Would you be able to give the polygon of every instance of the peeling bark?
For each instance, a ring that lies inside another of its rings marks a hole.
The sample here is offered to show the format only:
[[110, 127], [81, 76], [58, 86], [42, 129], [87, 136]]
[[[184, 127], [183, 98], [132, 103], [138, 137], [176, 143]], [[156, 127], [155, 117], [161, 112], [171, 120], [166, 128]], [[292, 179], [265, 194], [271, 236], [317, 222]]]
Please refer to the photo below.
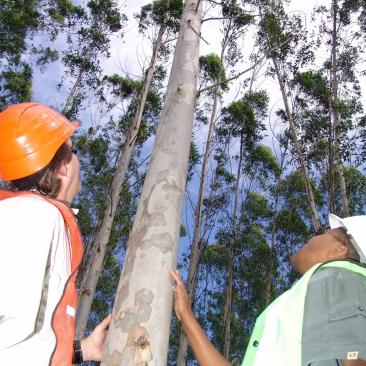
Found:
[[[136, 139], [141, 123], [143, 111], [153, 75], [157, 58], [160, 51], [163, 37], [166, 27], [161, 25], [155, 44], [152, 55], [143, 86], [140, 92], [139, 103], [132, 123], [127, 134], [117, 166], [116, 172], [113, 179], [110, 193], [105, 211], [93, 245], [94, 249], [93, 254], [88, 264], [81, 286], [76, 319], [76, 335], [79, 339], [83, 336], [87, 323], [96, 287], [103, 264], [109, 240], [114, 219], [127, 170], [129, 165], [134, 148]], [[168, 249], [171, 244], [167, 243]]]
[[138, 293], [144, 288], [152, 293], [151, 312], [147, 319], [141, 318], [136, 325], [144, 328], [148, 334], [153, 336], [149, 341], [149, 351], [152, 355], [141, 361], [148, 365], [160, 366], [167, 364], [167, 358], [172, 302], [171, 281], [169, 277], [169, 269], [176, 267], [180, 226], [180, 218], [186, 180], [191, 139], [193, 114], [197, 90], [198, 58], [201, 22], [201, 0], [188, 0], [185, 4], [164, 105], [156, 137], [151, 160], [144, 184], [128, 246], [124, 267], [121, 275], [111, 324], [101, 365], [139, 365], [140, 360], [135, 357], [136, 352], [129, 347], [135, 328], [129, 328], [125, 312], [132, 308]]

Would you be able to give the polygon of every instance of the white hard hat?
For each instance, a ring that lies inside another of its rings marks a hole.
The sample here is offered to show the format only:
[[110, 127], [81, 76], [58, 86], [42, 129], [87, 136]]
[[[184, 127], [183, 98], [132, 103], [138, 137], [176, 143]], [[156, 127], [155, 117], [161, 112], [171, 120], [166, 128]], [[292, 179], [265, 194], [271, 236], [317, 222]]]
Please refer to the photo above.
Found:
[[346, 230], [354, 247], [358, 253], [360, 257], [360, 262], [366, 264], [366, 215], [354, 216], [348, 217], [343, 219], [333, 214], [329, 214], [329, 220], [330, 226], [333, 230], [333, 228], [344, 227]]

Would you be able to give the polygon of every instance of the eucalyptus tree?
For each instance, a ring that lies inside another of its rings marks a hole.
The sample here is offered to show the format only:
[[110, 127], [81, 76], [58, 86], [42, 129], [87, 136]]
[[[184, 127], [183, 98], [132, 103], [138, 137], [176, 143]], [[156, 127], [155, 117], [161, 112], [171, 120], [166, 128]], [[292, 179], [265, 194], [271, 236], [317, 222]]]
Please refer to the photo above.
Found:
[[[201, 170], [197, 201], [195, 211], [195, 218], [191, 248], [188, 273], [187, 286], [188, 296], [193, 304], [196, 284], [196, 276], [199, 263], [199, 259], [204, 248], [204, 236], [206, 231], [201, 228], [205, 186], [208, 166], [211, 153], [213, 137], [217, 115], [218, 105], [221, 98], [221, 89], [228, 89], [224, 82], [226, 80], [224, 63], [233, 67], [239, 59], [241, 55], [236, 44], [238, 39], [243, 36], [248, 25], [253, 21], [253, 17], [242, 8], [235, 0], [221, 2], [222, 21], [221, 19], [222, 28], [221, 55], [219, 56], [212, 54], [200, 57], [200, 64], [203, 78], [201, 88], [205, 83], [209, 82], [217, 84], [209, 93], [209, 98], [213, 101], [209, 107], [211, 111], [205, 148]], [[182, 365], [186, 364], [188, 340], [181, 329], [178, 353], [177, 364]]]
[[313, 58], [308, 46], [300, 48], [300, 54], [296, 56], [300, 65], [291, 65], [290, 58], [299, 43], [301, 35], [304, 31], [299, 17], [295, 16], [291, 18], [287, 15], [284, 9], [282, 0], [271, 1], [267, 0], [254, 2], [260, 15], [258, 38], [258, 44], [268, 50], [268, 57], [272, 62], [273, 68], [269, 71], [277, 78], [279, 85], [284, 105], [286, 118], [289, 124], [291, 135], [291, 141], [294, 147], [296, 160], [297, 160], [304, 178], [308, 193], [309, 205], [311, 209], [313, 226], [315, 231], [320, 230], [320, 222], [313, 191], [310, 182], [309, 172], [307, 166], [299, 136], [299, 127], [294, 115], [294, 111], [291, 110], [291, 102], [289, 96], [289, 76], [308, 60]]
[[[134, 80], [114, 74], [103, 78], [103, 99], [109, 107], [118, 101], [119, 105], [123, 99], [125, 109], [122, 115], [115, 119], [111, 118], [108, 124], [100, 131], [93, 131], [92, 135], [96, 135], [89, 140], [88, 136], [84, 137], [84, 144], [98, 150], [104, 148], [98, 156], [93, 155], [93, 159], [87, 167], [88, 171], [97, 169], [110, 169], [104, 172], [98, 170], [90, 176], [91, 180], [84, 190], [84, 204], [91, 209], [94, 224], [87, 241], [87, 246], [80, 277], [80, 287], [77, 314], [76, 331], [78, 335], [82, 336], [87, 325], [95, 291], [97, 287], [99, 276], [102, 271], [107, 255], [114, 250], [115, 242], [113, 233], [117, 224], [122, 205], [125, 201], [124, 199], [129, 179], [125, 179], [126, 171], [118, 189], [118, 198], [113, 203], [113, 214], [112, 216], [110, 202], [106, 199], [111, 193], [111, 189], [119, 173], [120, 161], [124, 158], [121, 154], [126, 143], [125, 139], [131, 128], [131, 123], [136, 113], [142, 82], [138, 80]], [[130, 152], [128, 168], [134, 170], [127, 175], [135, 174], [134, 157], [138, 158], [139, 152], [144, 143], [151, 135], [161, 111], [161, 101], [159, 91], [151, 87], [146, 96], [145, 104], [141, 119], [142, 126], [137, 133], [134, 139], [135, 152]], [[106, 220], [106, 211], [108, 215], [108, 238], [104, 243], [100, 238], [100, 233]], [[88, 197], [97, 190], [96, 197]]]
[[[226, 290], [224, 314], [223, 327], [223, 352], [225, 357], [228, 358], [230, 351], [230, 333], [231, 319], [234, 260], [235, 247], [237, 243], [238, 213], [240, 206], [239, 196], [242, 179], [243, 166], [258, 144], [262, 137], [263, 131], [265, 128], [263, 122], [267, 112], [268, 96], [264, 91], [253, 92], [249, 91], [244, 95], [242, 99], [232, 103], [222, 110], [222, 118], [217, 128], [217, 140], [227, 148], [232, 145], [235, 140], [238, 141], [238, 151], [235, 155], [236, 159], [236, 167], [235, 180], [232, 188], [233, 192], [232, 211], [230, 217], [230, 239], [228, 242], [229, 255], [227, 264], [228, 270], [226, 285]], [[225, 152], [225, 147], [221, 149]]]
[[79, 111], [81, 105], [86, 96], [86, 91], [92, 91], [97, 89], [99, 85], [102, 72], [101, 59], [110, 57], [110, 48], [112, 35], [120, 36], [125, 22], [127, 19], [125, 15], [120, 12], [120, 8], [116, 0], [89, 0], [83, 8], [78, 17], [70, 26], [66, 31], [66, 39], [68, 47], [63, 54], [62, 61], [66, 71], [60, 86], [67, 81], [72, 83], [61, 112], [69, 118], [75, 118]]
[[[131, 83], [135, 88], [136, 93], [134, 99], [129, 115], [125, 123], [123, 134], [124, 139], [118, 159], [114, 176], [107, 193], [107, 200], [101, 222], [95, 237], [93, 253], [91, 257], [82, 283], [78, 306], [76, 332], [80, 337], [83, 333], [87, 323], [94, 293], [102, 267], [110, 236], [116, 210], [119, 203], [119, 198], [122, 191], [125, 178], [135, 146], [137, 137], [140, 132], [140, 128], [146, 103], [156, 67], [156, 63], [159, 57], [163, 44], [164, 37], [170, 36], [176, 32], [179, 24], [178, 20], [182, 10], [180, 1], [172, 1], [168, 2], [159, 0], [143, 7], [138, 17], [139, 21], [140, 31], [143, 32], [150, 26], [154, 25], [159, 28], [156, 38], [153, 45], [153, 50], [148, 69], [144, 73], [143, 81]], [[115, 90], [118, 90], [119, 85], [127, 90], [121, 93], [122, 98], [128, 89], [128, 80], [114, 76], [113, 81], [110, 77], [109, 81], [116, 83]], [[118, 103], [123, 103], [121, 98]]]
[[328, 91], [328, 100], [322, 105], [323, 109], [327, 109], [329, 122], [328, 143], [329, 147], [328, 152], [329, 168], [328, 172], [329, 180], [333, 180], [332, 193], [333, 197], [337, 185], [340, 190], [340, 208], [335, 207], [339, 214], [346, 216], [350, 214], [345, 169], [348, 164], [352, 164], [351, 155], [357, 155], [356, 145], [350, 140], [349, 135], [357, 126], [357, 118], [363, 112], [360, 100], [361, 92], [359, 81], [358, 65], [362, 57], [364, 41], [362, 32], [365, 22], [362, 18], [364, 7], [361, 2], [333, 0], [329, 6], [318, 6], [315, 13], [321, 23], [318, 34], [320, 44], [329, 52], [329, 56], [319, 69], [314, 71], [326, 82]]
[[52, 49], [48, 46], [42, 47], [34, 41], [35, 36], [42, 32], [46, 32], [48, 35], [47, 39], [52, 42], [63, 27], [67, 26], [67, 19], [75, 16], [79, 13], [81, 8], [66, 0], [56, 1], [37, 0], [27, 1], [10, 1], [1, 1], [0, 15], [0, 109], [11, 103], [27, 101], [31, 100], [32, 84], [32, 71], [31, 60], [34, 53], [37, 57], [36, 64], [43, 66], [50, 61], [55, 61], [58, 56], [57, 51]]
[[166, 364], [172, 303], [172, 296], [169, 270], [176, 265], [180, 227], [180, 214], [184, 192], [191, 141], [193, 113], [197, 91], [198, 55], [200, 38], [202, 1], [190, 1], [185, 3], [172, 67], [160, 121], [155, 140], [151, 161], [146, 176], [133, 227], [130, 235], [126, 257], [117, 293], [112, 320], [101, 365], [138, 365], [142, 364], [159, 365]]
[[[266, 296], [267, 279], [270, 271], [271, 250], [269, 233], [271, 220], [273, 213], [268, 196], [268, 190], [275, 178], [279, 173], [279, 167], [270, 148], [258, 144], [250, 153], [246, 154], [246, 158], [242, 165], [239, 200], [237, 215], [236, 240], [233, 244], [232, 220], [231, 213], [227, 212], [223, 219], [217, 227], [216, 242], [207, 246], [203, 254], [200, 274], [202, 290], [199, 301], [208, 304], [205, 309], [205, 314], [201, 314], [202, 322], [215, 345], [223, 349], [223, 334], [225, 330], [223, 319], [227, 303], [227, 286], [228, 264], [232, 259], [233, 274], [232, 289], [232, 299], [230, 319], [230, 350], [228, 358], [233, 365], [240, 365], [257, 315], [264, 307]], [[236, 180], [236, 174], [232, 174], [226, 169], [230, 169], [230, 159], [222, 159], [218, 170], [226, 181], [224, 191], [230, 192]], [[276, 267], [273, 271], [273, 279], [279, 277]], [[276, 293], [272, 288], [272, 295], [275, 297]]]
[[[332, 114], [330, 106], [330, 102], [332, 93], [332, 88], [326, 77], [327, 73], [326, 70], [318, 70], [304, 72], [299, 74], [296, 81], [298, 86], [299, 93], [297, 97], [299, 118], [303, 121], [303, 134], [302, 141], [307, 145], [309, 162], [317, 171], [319, 178], [319, 183], [327, 196], [326, 204], [327, 212], [333, 212], [342, 215], [344, 204], [344, 190], [342, 187], [342, 181], [346, 186], [347, 202], [349, 193], [346, 180], [339, 179], [340, 172], [334, 169], [335, 161], [335, 138], [332, 120], [330, 117]], [[342, 137], [340, 141], [342, 156], [348, 160], [348, 164], [353, 165], [359, 165], [357, 157], [358, 144], [357, 133], [355, 129], [357, 117], [362, 108], [357, 97], [352, 96], [346, 99], [341, 98], [337, 99], [339, 108], [338, 113], [343, 125], [339, 127], [338, 138]], [[356, 134], [356, 138], [350, 137]]]

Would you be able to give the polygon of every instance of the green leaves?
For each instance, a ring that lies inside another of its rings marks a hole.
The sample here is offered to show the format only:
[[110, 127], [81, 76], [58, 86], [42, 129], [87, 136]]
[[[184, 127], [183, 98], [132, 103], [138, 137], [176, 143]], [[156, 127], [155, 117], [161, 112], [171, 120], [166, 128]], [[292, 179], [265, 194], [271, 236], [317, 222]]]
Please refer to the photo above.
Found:
[[[219, 80], [221, 81], [225, 81], [226, 77], [224, 69], [222, 62], [220, 58], [217, 54], [212, 53], [205, 56], [201, 56], [199, 59], [199, 65], [202, 75], [203, 82], [213, 83]], [[219, 86], [224, 90], [227, 91], [228, 87], [226, 83], [224, 83]]]
[[0, 110], [4, 109], [8, 105], [13, 103], [24, 102], [28, 102], [31, 98], [32, 78], [32, 71], [30, 66], [26, 63], [22, 63], [16, 69], [3, 71], [0, 76], [2, 82], [0, 85]]
[[139, 22], [139, 28], [140, 32], [144, 32], [147, 29], [152, 26], [165, 26], [169, 31], [173, 33], [178, 32], [180, 24], [180, 20], [183, 8], [183, 0], [154, 0], [154, 1], [142, 7], [140, 13], [135, 15]]

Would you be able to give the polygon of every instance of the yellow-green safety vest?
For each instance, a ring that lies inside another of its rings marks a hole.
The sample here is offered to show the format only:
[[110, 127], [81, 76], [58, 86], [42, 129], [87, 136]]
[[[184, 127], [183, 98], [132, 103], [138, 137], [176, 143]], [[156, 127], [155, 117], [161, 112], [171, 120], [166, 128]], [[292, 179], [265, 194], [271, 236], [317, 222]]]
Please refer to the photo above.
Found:
[[246, 351], [242, 366], [303, 366], [301, 358], [302, 329], [304, 312], [305, 298], [309, 281], [311, 277], [320, 266], [325, 267], [336, 267], [346, 269], [362, 275], [366, 277], [366, 268], [348, 261], [335, 261], [333, 262], [316, 264], [304, 274], [298, 282], [290, 289], [273, 301], [258, 317]]

